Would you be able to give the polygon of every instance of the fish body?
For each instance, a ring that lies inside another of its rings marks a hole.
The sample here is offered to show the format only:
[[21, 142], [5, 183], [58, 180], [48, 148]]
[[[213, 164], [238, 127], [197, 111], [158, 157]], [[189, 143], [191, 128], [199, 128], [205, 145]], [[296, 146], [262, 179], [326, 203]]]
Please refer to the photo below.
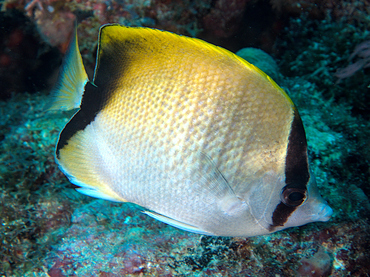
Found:
[[97, 61], [92, 82], [87, 78], [78, 49], [76, 35], [70, 44], [55, 91], [54, 109], [79, 108], [60, 134], [56, 149], [56, 161], [71, 182], [79, 186], [78, 191], [91, 196], [110, 200], [135, 203], [145, 208], [147, 215], [179, 228], [201, 234], [221, 236], [252, 236], [265, 234], [315, 221], [327, 221], [333, 212], [317, 191], [315, 181], [309, 170], [305, 132], [296, 107], [284, 91], [264, 73], [241, 58], [226, 50], [203, 41], [149, 28], [130, 28], [118, 25], [105, 25], [100, 28]]

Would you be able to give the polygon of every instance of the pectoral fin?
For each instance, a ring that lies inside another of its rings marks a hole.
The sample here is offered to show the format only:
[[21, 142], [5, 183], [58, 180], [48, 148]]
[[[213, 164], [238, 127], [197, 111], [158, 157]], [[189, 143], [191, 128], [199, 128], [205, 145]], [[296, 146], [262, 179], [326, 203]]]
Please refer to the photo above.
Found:
[[230, 216], [233, 216], [245, 210], [247, 205], [242, 198], [237, 196], [232, 188], [226, 179], [219, 170], [209, 156], [204, 153], [199, 153], [199, 157], [198, 162], [194, 168], [197, 168], [191, 174], [197, 185], [195, 187], [195, 191], [200, 190], [206, 190], [205, 196], [206, 195], [217, 202], [220, 209], [226, 214]]

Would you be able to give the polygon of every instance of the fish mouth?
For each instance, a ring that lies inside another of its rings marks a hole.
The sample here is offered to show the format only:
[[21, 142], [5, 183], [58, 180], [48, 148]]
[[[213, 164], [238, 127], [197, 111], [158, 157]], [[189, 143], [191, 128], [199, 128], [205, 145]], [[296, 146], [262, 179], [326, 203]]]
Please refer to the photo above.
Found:
[[314, 214], [313, 215], [313, 219], [316, 221], [320, 221], [324, 222], [328, 221], [331, 217], [333, 213], [333, 211], [331, 207], [326, 203], [320, 203], [318, 207], [318, 213]]

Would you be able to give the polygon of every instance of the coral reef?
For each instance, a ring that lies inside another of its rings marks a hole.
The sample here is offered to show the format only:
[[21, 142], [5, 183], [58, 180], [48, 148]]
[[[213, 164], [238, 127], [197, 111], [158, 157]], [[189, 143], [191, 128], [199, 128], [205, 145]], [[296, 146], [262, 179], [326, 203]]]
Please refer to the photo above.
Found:
[[[347, 67], [339, 69], [334, 75], [338, 78], [337, 84], [338, 83], [343, 79], [348, 78], [355, 74], [357, 71], [370, 67], [370, 39], [369, 41], [365, 41], [356, 46], [353, 52], [348, 59], [348, 61], [353, 63], [350, 63]], [[353, 62], [351, 61], [353, 61], [355, 57], [357, 57], [357, 61]]]
[[281, 13], [286, 13], [290, 15], [299, 15], [302, 13], [308, 13], [312, 18], [319, 19], [323, 19], [329, 15], [332, 18], [336, 20], [340, 20], [345, 17], [348, 20], [356, 20], [360, 17], [369, 12], [369, 8], [370, 2], [367, 0], [323, 0], [319, 1], [313, 0], [270, 0], [272, 7]]
[[[150, 1], [132, 1], [128, 0], [122, 1], [102, 1], [98, 0], [84, 1], [75, 1], [37, 0], [23, 1], [9, 0], [4, 2], [1, 9], [6, 10], [16, 9], [22, 12], [35, 23], [41, 35], [50, 45], [58, 47], [60, 51], [64, 53], [68, 44], [70, 36], [73, 30], [75, 20], [82, 22], [79, 26], [79, 31], [81, 50], [91, 54], [96, 46], [97, 33], [100, 26], [107, 23], [118, 23], [130, 26], [145, 26], [154, 27], [192, 36], [197, 36], [200, 32], [198, 21], [202, 16], [210, 7], [210, 1], [166, 1], [162, 0]], [[85, 56], [93, 64], [94, 58]]]
[[0, 82], [1, 86], [0, 95], [0, 99], [7, 99], [20, 92], [26, 91], [32, 93], [46, 88], [50, 88], [46, 80], [51, 76], [56, 67], [60, 65], [61, 56], [56, 49], [42, 42], [38, 33], [35, 27], [29, 19], [21, 13], [15, 10], [8, 10], [10, 11], [0, 13]]
[[61, 236], [70, 223], [70, 216], [75, 204], [64, 198], [54, 197], [58, 194], [64, 195], [61, 184], [67, 180], [55, 167], [53, 156], [47, 153], [53, 153], [55, 137], [58, 133], [57, 127], [61, 128], [65, 119], [59, 116], [46, 118], [43, 112], [46, 96], [38, 94], [28, 94], [18, 95], [7, 102], [0, 102], [1, 119], [0, 130], [1, 145], [0, 150], [1, 163], [0, 170], [0, 194], [1, 202], [0, 211], [1, 217], [0, 232], [2, 236], [0, 243], [0, 274], [9, 275], [15, 267], [25, 272], [34, 266], [36, 261], [40, 259], [49, 251], [49, 247]]
[[[336, 71], [362, 58], [356, 46], [369, 40], [369, 18], [365, 1], [323, 1], [310, 9], [303, 5], [312, 5], [313, 1], [271, 1], [275, 6], [266, 8], [270, 1], [235, 1], [246, 5], [242, 19], [229, 29], [236, 30], [236, 35], [222, 41], [233, 50], [249, 47], [252, 39], [255, 47], [269, 49], [278, 65], [268, 58], [261, 59], [276, 72], [280, 72], [279, 83], [291, 97], [298, 108], [306, 129], [311, 170], [315, 174], [320, 192], [334, 210], [333, 218], [325, 223], [316, 223], [264, 236], [249, 238], [226, 238], [202, 236], [181, 231], [145, 216], [136, 205], [92, 199], [76, 192], [54, 162], [54, 146], [59, 133], [73, 113], [49, 113], [44, 110], [48, 101], [47, 80], [60, 63], [60, 55], [57, 50], [63, 51], [72, 27], [73, 17], [78, 19], [81, 50], [84, 60], [91, 72], [94, 65], [97, 31], [101, 24], [112, 21], [132, 26], [148, 26], [164, 28], [182, 34], [210, 37], [211, 31], [202, 31], [204, 18], [222, 7], [221, 1], [125, 1], [99, 1], [5, 0], [0, 15], [0, 80], [3, 94], [0, 101], [0, 276], [267, 276], [316, 276], [366, 276], [370, 270], [370, 229], [369, 216], [370, 176], [369, 69], [363, 67], [337, 84]], [[243, 37], [243, 27], [258, 37]], [[260, 58], [259, 54], [248, 54], [251, 62]], [[269, 21], [267, 28], [259, 28], [263, 21]], [[231, 16], [229, 12], [222, 21], [227, 23]], [[293, 9], [293, 5], [301, 4], [301, 9]], [[266, 16], [275, 10], [276, 17]], [[280, 21], [282, 27], [273, 27]], [[329, 2], [339, 4], [330, 7]], [[254, 13], [253, 24], [249, 21]]]
[[331, 271], [332, 263], [330, 255], [320, 248], [312, 257], [308, 258], [304, 258], [300, 261], [301, 265], [298, 269], [297, 274], [297, 276], [304, 277], [320, 277], [329, 276], [329, 275]]
[[[348, 23], [346, 19], [339, 20], [338, 22], [334, 21], [330, 18], [318, 21], [309, 19], [305, 14], [300, 18], [291, 18], [289, 26], [279, 38], [277, 53], [281, 53], [281, 58], [284, 62], [281, 66], [281, 70], [284, 75], [291, 76], [303, 76], [311, 82], [316, 84], [319, 90], [322, 91], [327, 99], [333, 98], [338, 102], [344, 102], [352, 106], [352, 112], [360, 115], [365, 118], [369, 118], [370, 112], [370, 106], [365, 104], [370, 102], [368, 89], [370, 78], [368, 72], [368, 68], [359, 69], [354, 75], [349, 78], [345, 78], [338, 82], [337, 71], [341, 68], [348, 67], [348, 62], [356, 46], [368, 40], [369, 36], [368, 28], [370, 19], [367, 17], [359, 17], [355, 24]], [[333, 34], [337, 34], [334, 39]]]
[[243, 15], [246, 5], [250, 0], [217, 0], [212, 8], [208, 14], [203, 18], [203, 22], [205, 30], [210, 32], [218, 37], [224, 38], [234, 35], [237, 30], [242, 19]]
[[63, 54], [66, 51], [70, 37], [72, 33], [74, 26], [74, 22], [76, 19], [75, 15], [71, 12], [64, 1], [49, 0], [47, 1], [37, 0], [33, 0], [27, 4], [24, 9], [29, 17], [33, 18], [41, 33], [49, 44], [53, 46], [57, 46]]

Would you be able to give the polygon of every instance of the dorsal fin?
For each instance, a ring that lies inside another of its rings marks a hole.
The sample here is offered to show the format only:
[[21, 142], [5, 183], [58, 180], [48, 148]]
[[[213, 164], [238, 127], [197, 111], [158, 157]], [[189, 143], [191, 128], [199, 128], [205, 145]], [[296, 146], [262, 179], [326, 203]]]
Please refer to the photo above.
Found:
[[127, 27], [117, 24], [106, 24], [101, 27], [99, 33], [97, 60], [94, 74], [93, 83], [97, 86], [101, 86], [108, 87], [112, 89], [120, 84], [120, 78], [125, 75], [125, 71], [134, 70], [133, 67], [136, 66], [156, 62], [160, 64], [159, 60], [167, 61], [170, 59], [176, 59], [185, 55], [190, 55], [199, 51], [208, 57], [212, 57], [216, 60], [221, 56], [227, 57], [258, 73], [269, 82], [285, 96], [293, 106], [293, 103], [285, 92], [268, 76], [258, 68], [231, 52], [225, 49], [206, 42], [200, 39], [183, 36], [161, 30], [143, 27]]
[[59, 73], [58, 79], [52, 91], [52, 99], [49, 105], [48, 109], [53, 110], [68, 110], [80, 107], [81, 101], [85, 86], [88, 81], [88, 77], [83, 64], [81, 55], [79, 51], [77, 35], [77, 26], [75, 29], [61, 67]]
[[208, 43], [202, 40], [195, 38], [190, 38], [173, 33], [156, 29], [141, 27], [127, 27], [116, 24], [107, 24], [100, 27], [97, 60], [93, 81], [96, 86], [106, 85], [111, 86], [110, 82], [114, 81], [125, 74], [124, 70], [129, 70], [134, 66], [157, 62], [162, 59], [163, 60], [175, 59], [178, 57], [182, 57], [186, 54], [201, 52], [205, 55], [212, 56], [216, 58], [219, 57], [220, 53], [233, 59], [237, 60], [249, 68], [253, 66], [238, 56], [227, 50]]

